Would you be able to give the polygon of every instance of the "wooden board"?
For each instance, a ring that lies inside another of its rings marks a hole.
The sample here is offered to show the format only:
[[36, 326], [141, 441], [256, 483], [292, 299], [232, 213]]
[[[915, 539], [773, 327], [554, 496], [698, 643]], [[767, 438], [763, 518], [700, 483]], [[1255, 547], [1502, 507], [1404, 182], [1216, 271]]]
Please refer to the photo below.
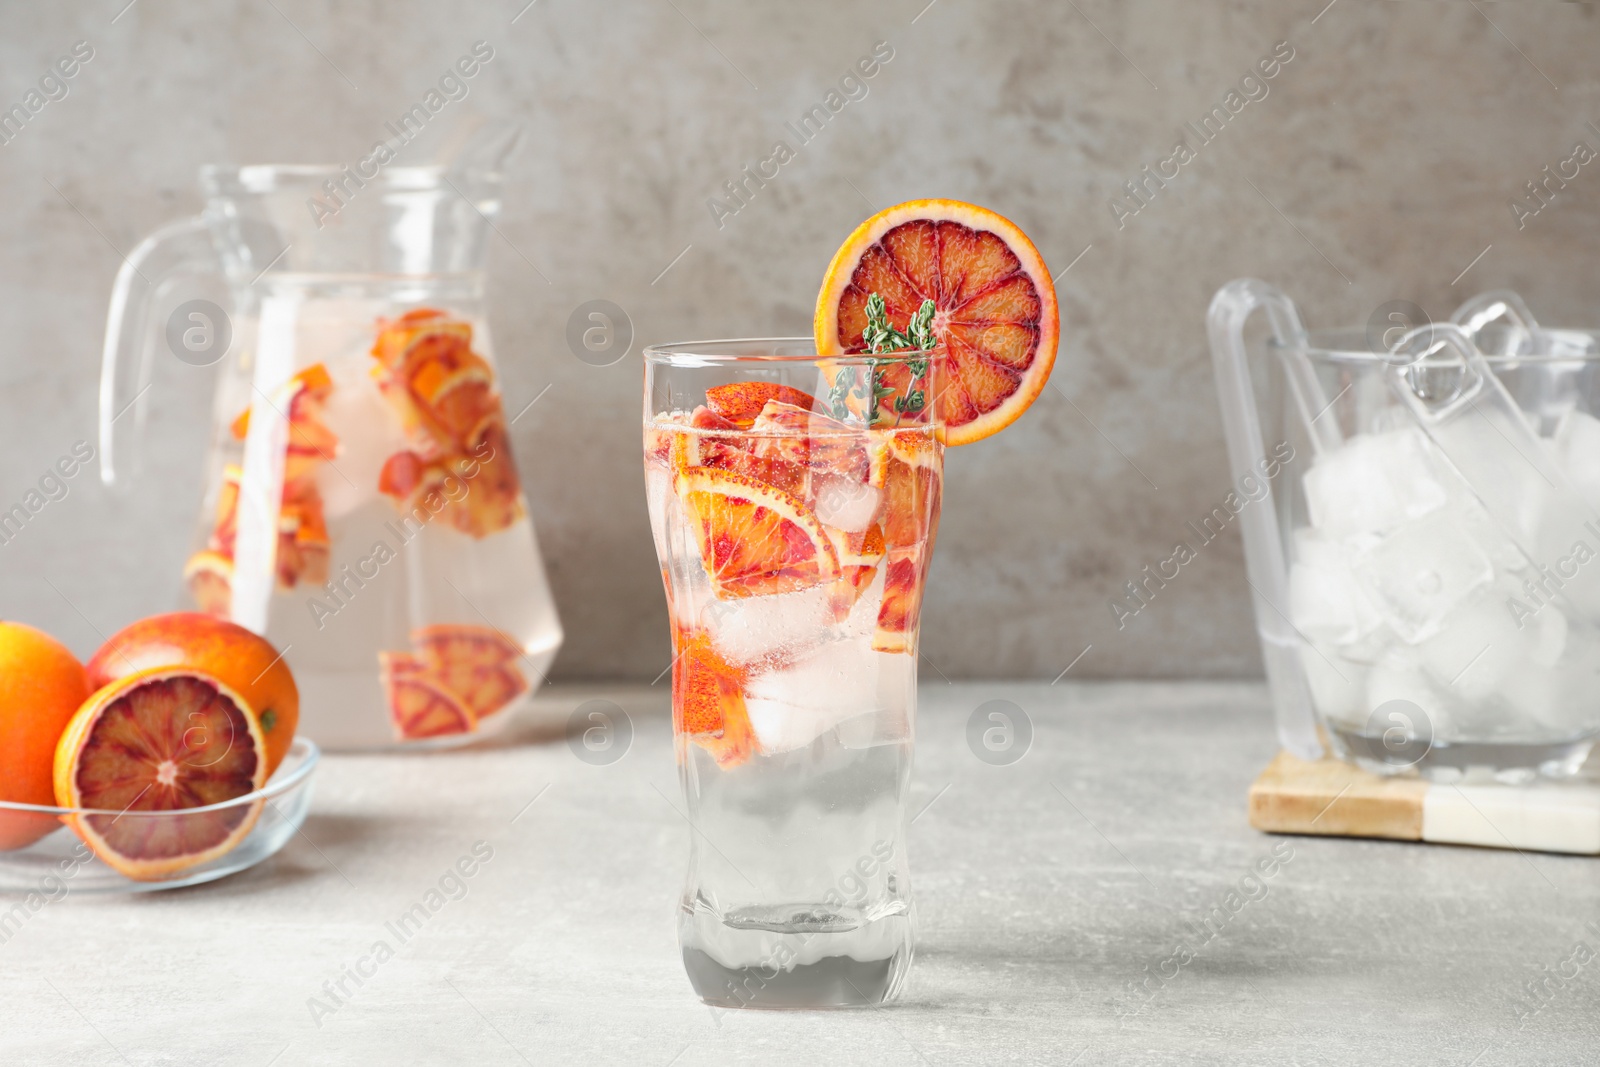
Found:
[[1281, 751], [1250, 787], [1249, 814], [1251, 826], [1267, 832], [1394, 839], [1596, 855], [1600, 853], [1600, 787], [1591, 777], [1517, 787], [1491, 783], [1464, 785], [1432, 783], [1419, 778], [1381, 777], [1330, 757], [1309, 763]]

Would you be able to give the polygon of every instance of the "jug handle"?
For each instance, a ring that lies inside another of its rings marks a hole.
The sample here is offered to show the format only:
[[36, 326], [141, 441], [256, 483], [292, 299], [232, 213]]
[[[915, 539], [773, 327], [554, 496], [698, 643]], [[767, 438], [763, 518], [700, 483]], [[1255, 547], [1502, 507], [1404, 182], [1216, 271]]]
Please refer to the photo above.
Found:
[[[169, 223], [148, 236], [125, 258], [112, 288], [103, 348], [98, 421], [102, 483], [114, 487], [121, 476], [125, 485], [139, 456], [137, 451], [148, 409], [145, 398], [151, 383], [150, 346], [144, 344], [152, 301], [163, 280], [183, 270], [217, 272], [222, 268], [210, 240], [208, 224], [200, 216]], [[135, 281], [143, 283], [144, 292], [134, 294]]]
[[[1239, 513], [1248, 576], [1269, 691], [1272, 699], [1280, 742], [1285, 750], [1302, 759], [1316, 760], [1324, 753], [1300, 656], [1304, 640], [1288, 619], [1288, 572], [1276, 507], [1276, 496], [1267, 480], [1266, 496]], [[1243, 338], [1244, 326], [1255, 310], [1265, 308], [1278, 343], [1304, 362], [1305, 332], [1293, 304], [1281, 291], [1257, 279], [1237, 279], [1218, 290], [1208, 310], [1207, 325], [1230, 465], [1236, 470], [1248, 470], [1267, 458]], [[1296, 367], [1293, 354], [1288, 365], [1292, 390], [1312, 433], [1317, 413], [1306, 412], [1305, 382], [1294, 385], [1295, 374], [1311, 375], [1309, 365]]]

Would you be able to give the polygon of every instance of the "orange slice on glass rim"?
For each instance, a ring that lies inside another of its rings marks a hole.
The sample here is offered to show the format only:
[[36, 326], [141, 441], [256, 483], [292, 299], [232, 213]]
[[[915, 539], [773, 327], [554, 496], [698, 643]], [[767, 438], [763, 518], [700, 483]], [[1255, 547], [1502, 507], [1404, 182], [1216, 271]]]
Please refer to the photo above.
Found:
[[379, 652], [380, 676], [384, 688], [397, 738], [402, 741], [432, 738], [471, 732], [476, 729], [477, 722], [470, 708], [433, 676], [428, 663], [422, 657], [402, 652]]
[[814, 329], [818, 353], [826, 357], [862, 352], [867, 298], [875, 292], [885, 300], [890, 321], [903, 332], [925, 298], [935, 302], [933, 328], [948, 356], [937, 390], [947, 444], [966, 444], [998, 433], [1022, 414], [1040, 394], [1054, 364], [1059, 334], [1058, 306], [1051, 277], [1037, 249], [1015, 224], [987, 209], [951, 199], [911, 200], [874, 215], [858, 226], [836, 253], [825, 274], [815, 310]]
[[673, 703], [675, 732], [706, 749], [724, 769], [744, 762], [759, 749], [748, 716], [742, 690], [743, 676], [719, 656], [704, 633], [680, 632], [679, 653], [673, 664]]
[[[226, 854], [248, 835], [261, 811], [261, 802], [226, 805], [262, 788], [266, 780], [265, 741], [255, 712], [240, 695], [209, 674], [190, 668], [164, 667], [135, 672], [102, 688], [85, 702], [63, 732], [56, 749], [53, 780], [57, 804], [64, 807], [98, 809], [110, 814], [80, 813], [66, 817], [69, 825], [103, 862], [133, 880], [161, 880]], [[190, 813], [186, 809], [228, 805]]]
[[694, 531], [703, 564], [718, 598], [729, 599], [798, 591], [834, 580], [839, 574], [838, 555], [813, 511], [796, 496], [743, 474], [715, 468], [691, 467], [679, 473], [674, 483]]

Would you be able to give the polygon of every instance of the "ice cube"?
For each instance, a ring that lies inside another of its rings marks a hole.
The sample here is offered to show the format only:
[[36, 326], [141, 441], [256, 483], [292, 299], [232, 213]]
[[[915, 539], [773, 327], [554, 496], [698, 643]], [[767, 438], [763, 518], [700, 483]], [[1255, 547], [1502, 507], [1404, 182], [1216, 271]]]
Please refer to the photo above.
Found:
[[659, 559], [664, 563], [672, 558], [668, 543], [669, 500], [675, 500], [670, 469], [652, 464], [646, 467], [645, 476], [648, 514]]
[[1542, 570], [1532, 579], [1546, 591], [1541, 596], [1557, 591], [1584, 618], [1600, 621], [1600, 524], [1588, 500], [1574, 491], [1550, 495], [1541, 519], [1536, 552]]
[[[1508, 675], [1531, 670], [1542, 631], [1560, 629], [1564, 633], [1562, 624], [1532, 620], [1519, 627], [1518, 619], [1507, 604], [1508, 597], [1501, 583], [1482, 589], [1454, 612], [1445, 626], [1418, 646], [1417, 655], [1423, 669], [1436, 685], [1463, 701], [1478, 704], [1490, 701]], [[1548, 610], [1552, 617], [1561, 614], [1552, 607]]]
[[[1535, 713], [1542, 711], [1543, 721], [1567, 737], [1576, 737], [1600, 731], [1600, 636], [1590, 625], [1573, 623], [1570, 628], [1562, 660], [1552, 671], [1555, 682], [1554, 699], [1534, 708]], [[1541, 694], [1529, 694], [1524, 700], [1530, 700]]]
[[[1393, 701], [1405, 701], [1419, 708], [1424, 721], [1412, 713], [1406, 715], [1412, 722], [1407, 736], [1430, 739], [1435, 742], [1455, 740], [1459, 737], [1462, 701], [1451, 699], [1426, 676], [1414, 655], [1403, 649], [1394, 649], [1368, 674], [1366, 696], [1369, 715]], [[1380, 721], [1368, 725], [1380, 732], [1400, 723], [1380, 717]]]
[[1474, 592], [1494, 579], [1494, 568], [1487, 554], [1462, 530], [1458, 511], [1438, 510], [1394, 530], [1356, 559], [1354, 569], [1358, 580], [1386, 623], [1406, 641], [1415, 644], [1438, 632], [1455, 609]]
[[844, 637], [871, 639], [875, 633], [883, 595], [885, 580], [885, 566], [881, 561], [872, 580], [859, 596], [842, 626], [841, 632]]
[[1291, 568], [1289, 598], [1291, 620], [1300, 632], [1314, 641], [1326, 641], [1341, 645], [1353, 643], [1380, 626], [1383, 620], [1356, 583], [1345, 548], [1307, 528], [1300, 528], [1294, 534], [1294, 562]]
[[1553, 444], [1571, 482], [1591, 499], [1600, 499], [1600, 420], [1586, 413], [1574, 410], [1566, 414], [1556, 431]]
[[841, 744], [847, 748], [865, 748], [880, 745], [906, 742], [910, 740], [915, 697], [916, 661], [914, 657], [902, 654], [875, 653], [879, 667], [877, 683], [878, 705], [873, 711], [844, 720], [837, 728]]
[[814, 479], [816, 516], [823, 524], [848, 532], [862, 532], [870, 527], [877, 512], [882, 490], [850, 478], [819, 472]]
[[1314, 707], [1321, 716], [1357, 728], [1364, 725], [1370, 709], [1366, 705], [1367, 668], [1344, 660], [1332, 646], [1318, 644], [1301, 648], [1301, 657]]
[[791, 657], [809, 650], [828, 638], [833, 622], [831, 595], [827, 584], [795, 592], [725, 599], [709, 598], [700, 608], [699, 623], [710, 635], [715, 648], [734, 665], [746, 666]]
[[1435, 431], [1449, 459], [1472, 479], [1470, 495], [1487, 507], [1496, 524], [1502, 526], [1520, 544], [1531, 545], [1535, 537], [1549, 484], [1534, 461], [1550, 461], [1555, 457], [1530, 455], [1528, 449], [1545, 449], [1533, 436], [1525, 420], [1517, 423], [1491, 409], [1473, 407], [1473, 416], [1444, 421]]
[[[762, 751], [772, 753], [803, 747], [839, 725], [859, 717], [883, 715], [902, 722], [909, 713], [905, 695], [912, 689], [907, 671], [914, 671], [915, 660], [903, 654], [874, 652], [861, 640], [832, 641], [791, 665], [757, 674], [748, 681], [745, 691], [746, 708]], [[891, 732], [874, 723], [872, 735], [884, 734], [888, 740]]]
[[1497, 570], [1504, 571], [1525, 567], [1529, 559], [1521, 548], [1499, 527], [1480, 503], [1474, 499], [1462, 502], [1459, 511], [1462, 529], [1489, 557]]
[[1498, 732], [1511, 737], [1524, 736], [1546, 739], [1546, 731], [1560, 721], [1563, 702], [1562, 679], [1555, 670], [1530, 668], [1504, 678], [1497, 688], [1497, 696], [1506, 711]]
[[1457, 478], [1431, 453], [1431, 447], [1420, 429], [1413, 428], [1355, 436], [1342, 447], [1323, 454], [1304, 476], [1304, 486], [1311, 522], [1323, 533], [1339, 540], [1363, 534], [1381, 533], [1446, 506]]

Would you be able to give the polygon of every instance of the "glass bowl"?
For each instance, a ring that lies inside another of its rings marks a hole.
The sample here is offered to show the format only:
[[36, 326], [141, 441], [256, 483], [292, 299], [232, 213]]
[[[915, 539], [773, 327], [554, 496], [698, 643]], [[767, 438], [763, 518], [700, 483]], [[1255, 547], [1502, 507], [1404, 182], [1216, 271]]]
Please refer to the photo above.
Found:
[[[201, 884], [249, 868], [277, 852], [300, 829], [308, 813], [312, 795], [311, 776], [320, 759], [320, 749], [309, 738], [297, 737], [268, 784], [262, 789], [224, 803], [170, 812], [106, 811], [52, 807], [0, 802], [0, 830], [22, 835], [34, 824], [45, 836], [23, 848], [0, 852], [0, 897], [23, 897], [22, 906], [35, 912], [46, 903], [74, 893], [142, 892]], [[214, 859], [149, 880], [133, 880], [100, 860], [67, 824], [78, 816], [102, 816], [120, 823], [131, 819], [158, 835], [180, 834], [187, 830], [202, 833], [252, 817], [254, 811], [254, 827], [235, 847]], [[0, 935], [15, 911], [0, 911]]]

